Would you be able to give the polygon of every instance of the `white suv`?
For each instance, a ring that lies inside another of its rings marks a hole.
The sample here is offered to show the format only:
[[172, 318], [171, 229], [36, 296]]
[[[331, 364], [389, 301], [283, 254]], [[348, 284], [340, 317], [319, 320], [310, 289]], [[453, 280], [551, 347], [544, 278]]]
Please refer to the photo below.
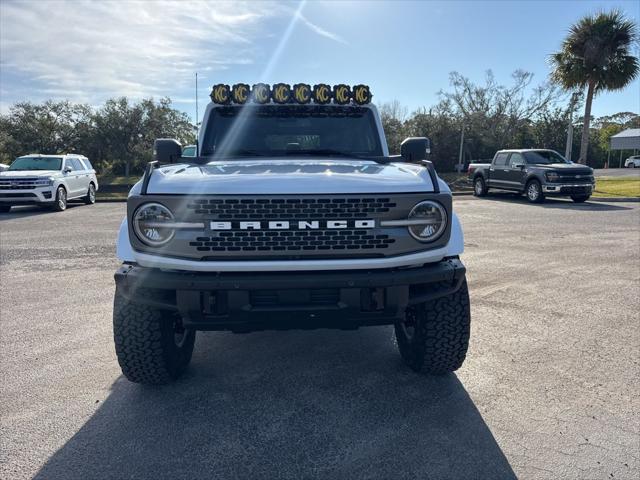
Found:
[[30, 154], [17, 158], [8, 169], [0, 173], [0, 212], [9, 212], [12, 206], [33, 204], [45, 206], [50, 206], [53, 210], [62, 211], [66, 209], [68, 200], [81, 199], [88, 204], [94, 204], [98, 188], [98, 184], [95, 171], [86, 156], [72, 154], [50, 155]]
[[624, 164], [625, 168], [636, 168], [640, 167], [640, 155], [634, 155], [636, 156], [631, 156], [626, 159]]

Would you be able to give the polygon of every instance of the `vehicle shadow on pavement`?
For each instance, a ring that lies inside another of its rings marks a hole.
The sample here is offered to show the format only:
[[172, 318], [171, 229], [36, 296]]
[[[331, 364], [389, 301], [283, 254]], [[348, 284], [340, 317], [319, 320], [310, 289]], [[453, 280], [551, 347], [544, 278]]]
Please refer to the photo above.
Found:
[[543, 203], [530, 203], [524, 196], [509, 192], [490, 192], [479, 200], [484, 201], [497, 201], [513, 203], [518, 203], [538, 208], [555, 209], [569, 209], [595, 211], [613, 211], [630, 210], [630, 207], [615, 205], [608, 203], [587, 201], [583, 203], [574, 203], [571, 199], [547, 197]]
[[[0, 213], [0, 222], [4, 220], [9, 220], [19, 218], [32, 217], [30, 216], [65, 214], [62, 212], [57, 212], [47, 208], [35, 206], [18, 206], [12, 207], [11, 211], [7, 213]], [[73, 203], [69, 202], [67, 206], [67, 210], [86, 205], [83, 203]]]
[[374, 327], [351, 332], [320, 330], [309, 332], [268, 332], [239, 335], [227, 333], [200, 333], [192, 365], [184, 378], [172, 385], [154, 388], [133, 384], [121, 377], [113, 384], [111, 394], [83, 427], [49, 459], [35, 477], [40, 479], [101, 478], [323, 478], [474, 478], [513, 479], [515, 474], [467, 392], [455, 375], [433, 378], [417, 375], [401, 364], [389, 327]]

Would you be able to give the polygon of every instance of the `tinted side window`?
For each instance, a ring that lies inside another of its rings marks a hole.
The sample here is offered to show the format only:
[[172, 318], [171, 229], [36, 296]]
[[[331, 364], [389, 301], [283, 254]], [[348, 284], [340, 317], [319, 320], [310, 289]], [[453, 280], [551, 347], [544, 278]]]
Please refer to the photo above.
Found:
[[77, 171], [84, 170], [84, 167], [78, 159], [71, 159], [67, 161], [69, 161], [74, 171]]
[[515, 165], [524, 165], [525, 161], [523, 157], [520, 153], [512, 153], [512, 154], [509, 161], [511, 168]]
[[496, 156], [494, 164], [498, 166], [503, 166], [507, 164], [508, 153], [500, 153]]

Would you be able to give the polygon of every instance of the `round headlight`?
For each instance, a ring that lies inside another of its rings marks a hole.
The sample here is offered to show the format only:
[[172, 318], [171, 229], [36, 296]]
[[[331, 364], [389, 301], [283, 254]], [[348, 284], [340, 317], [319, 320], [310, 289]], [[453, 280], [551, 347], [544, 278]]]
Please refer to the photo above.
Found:
[[413, 238], [422, 242], [431, 242], [440, 237], [445, 230], [447, 225], [447, 214], [445, 208], [439, 203], [432, 201], [424, 201], [417, 204], [410, 212], [408, 218], [413, 224], [408, 226], [409, 232]]
[[133, 218], [133, 227], [134, 231], [140, 240], [147, 245], [155, 247], [163, 245], [170, 241], [174, 235], [174, 229], [164, 225], [168, 223], [172, 223], [174, 219], [173, 215], [168, 208], [158, 203], [148, 203], [140, 206], [135, 212]]

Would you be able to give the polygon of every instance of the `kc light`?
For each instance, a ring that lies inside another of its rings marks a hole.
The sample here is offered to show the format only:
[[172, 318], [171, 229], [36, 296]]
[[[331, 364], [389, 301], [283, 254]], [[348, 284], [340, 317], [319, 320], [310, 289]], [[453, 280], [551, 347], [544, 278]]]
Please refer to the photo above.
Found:
[[440, 204], [434, 201], [424, 201], [417, 204], [410, 212], [408, 218], [408, 230], [412, 237], [421, 242], [431, 242], [440, 237], [445, 230], [447, 225], [447, 214], [445, 208]]
[[269, 85], [262, 83], [257, 84], [253, 85], [252, 92], [253, 99], [255, 103], [261, 104], [265, 104], [269, 102], [271, 98], [271, 93]]
[[302, 83], [298, 83], [293, 86], [293, 98], [296, 103], [303, 104], [308, 104], [311, 100], [311, 89], [310, 85]]
[[333, 95], [335, 102], [340, 105], [344, 105], [350, 102], [351, 98], [351, 88], [347, 85], [342, 84], [334, 86]]
[[291, 88], [289, 85], [282, 83], [277, 84], [273, 85], [272, 95], [274, 102], [280, 104], [284, 104], [289, 102], [291, 97]]
[[243, 104], [247, 102], [249, 98], [250, 90], [250, 85], [242, 83], [237, 84], [233, 85], [231, 92], [231, 96], [234, 103], [239, 104]]
[[361, 105], [366, 104], [371, 102], [372, 96], [369, 87], [365, 85], [360, 84], [353, 87], [353, 99], [356, 104]]
[[212, 91], [210, 96], [213, 102], [219, 104], [226, 104], [230, 103], [231, 98], [229, 86], [224, 84], [218, 84], [213, 86]]
[[136, 235], [140, 240], [147, 245], [154, 247], [162, 246], [168, 242], [173, 238], [175, 232], [171, 224], [173, 224], [174, 216], [168, 208], [158, 203], [148, 203], [140, 206], [135, 212], [133, 218], [133, 228]]
[[332, 92], [330, 86], [326, 84], [318, 84], [313, 87], [313, 92], [312, 97], [315, 103], [320, 104], [326, 104], [330, 102], [332, 98]]

